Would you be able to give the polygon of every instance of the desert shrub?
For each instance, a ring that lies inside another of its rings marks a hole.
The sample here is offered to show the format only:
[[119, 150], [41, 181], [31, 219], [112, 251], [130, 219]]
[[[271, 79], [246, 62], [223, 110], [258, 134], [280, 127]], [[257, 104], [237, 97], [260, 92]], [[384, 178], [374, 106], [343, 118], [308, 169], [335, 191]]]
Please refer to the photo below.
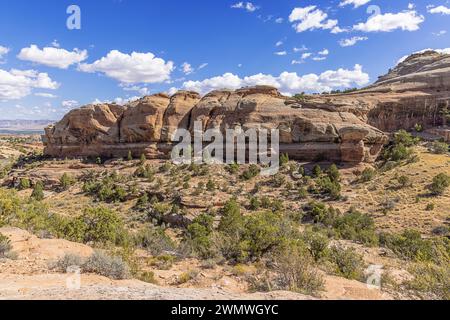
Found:
[[146, 159], [147, 161], [145, 154], [141, 154], [140, 158], [140, 162], [139, 162], [141, 166], [145, 165]]
[[67, 272], [68, 268], [70, 267], [77, 266], [81, 269], [84, 263], [85, 263], [85, 259], [77, 255], [71, 254], [65, 254], [65, 255], [56, 261], [52, 267], [60, 272], [64, 272], [63, 273]]
[[140, 178], [145, 178], [149, 180], [149, 181], [153, 181], [154, 179], [155, 172], [154, 168], [150, 165], [145, 165], [145, 167], [142, 163], [136, 170], [133, 175]]
[[236, 163], [231, 163], [233, 164], [229, 164], [226, 168], [226, 169], [229, 173], [234, 175], [238, 173], [240, 169], [240, 165]]
[[164, 252], [176, 250], [176, 245], [169, 236], [167, 236], [163, 229], [158, 227], [150, 227], [152, 228], [147, 228], [141, 231], [134, 237], [134, 241], [137, 246], [145, 249], [153, 255], [159, 255]]
[[123, 244], [128, 240], [128, 235], [123, 224], [122, 220], [116, 212], [105, 207], [100, 206], [98, 207], [91, 207], [85, 209], [82, 215], [70, 221], [65, 228], [65, 233], [69, 238], [79, 242], [85, 242]]
[[144, 193], [143, 195], [139, 197], [136, 203], [136, 208], [140, 209], [144, 209], [148, 206], [149, 202], [149, 198], [147, 193]]
[[250, 165], [248, 169], [243, 172], [241, 177], [245, 180], [250, 180], [254, 178], [260, 174], [260, 169], [257, 165], [253, 164], [251, 165]]
[[316, 178], [320, 176], [322, 174], [322, 170], [320, 166], [321, 165], [315, 165], [312, 170], [313, 177], [317, 177]]
[[154, 284], [158, 284], [158, 281], [156, 280], [154, 272], [150, 271], [145, 271], [137, 274], [137, 279], [144, 282]]
[[404, 188], [410, 185], [410, 178], [407, 176], [403, 175], [401, 176], [397, 179], [399, 184], [399, 188]]
[[340, 199], [341, 195], [341, 186], [339, 182], [335, 180], [331, 180], [330, 177], [326, 176], [327, 177], [322, 177], [317, 180], [317, 186], [321, 194], [326, 196], [330, 198], [332, 200], [336, 200]]
[[286, 182], [286, 178], [283, 174], [279, 173], [274, 175], [273, 175], [270, 180], [270, 185], [275, 188], [279, 188], [285, 184]]
[[414, 138], [411, 134], [404, 130], [400, 130], [394, 134], [394, 142], [396, 145], [400, 145], [401, 144], [407, 147], [411, 147], [415, 145], [419, 142], [418, 138]]
[[67, 190], [69, 188], [76, 183], [76, 179], [69, 175], [70, 174], [65, 173], [61, 176], [60, 181], [60, 185], [63, 190]]
[[429, 188], [432, 194], [435, 195], [442, 195], [450, 185], [450, 176], [449, 176], [444, 173], [441, 173], [436, 176], [433, 179], [432, 183]]
[[9, 238], [0, 233], [0, 259], [3, 258], [7, 257], [9, 252], [13, 249], [12, 248]]
[[418, 263], [409, 268], [409, 272], [415, 277], [413, 279], [406, 282], [406, 287], [414, 292], [418, 296], [423, 299], [431, 299], [450, 300], [450, 269], [447, 265], [441, 266], [429, 263]]
[[127, 159], [128, 161], [132, 161], [133, 159], [133, 155], [131, 151], [132, 150], [129, 150], [127, 155]]
[[375, 227], [373, 219], [369, 215], [360, 213], [360, 212], [352, 209], [348, 213], [338, 217], [334, 220], [333, 225], [334, 230], [337, 236], [344, 239], [356, 241], [367, 245], [376, 246], [378, 243], [378, 238], [375, 232]]
[[339, 182], [340, 178], [340, 173], [336, 165], [334, 164], [333, 164], [328, 168], [327, 173], [328, 176], [332, 182]]
[[249, 209], [253, 211], [254, 211], [258, 210], [261, 206], [261, 203], [257, 197], [251, 197], [250, 200]]
[[446, 154], [449, 150], [449, 146], [447, 143], [439, 141], [434, 141], [430, 149], [431, 151], [432, 152], [436, 154]]
[[128, 265], [119, 257], [112, 257], [108, 255], [102, 251], [95, 251], [93, 255], [88, 258], [82, 267], [83, 271], [87, 273], [93, 273], [105, 276], [114, 279], [118, 280], [125, 279], [130, 277], [130, 271]]
[[28, 189], [31, 187], [31, 183], [29, 179], [27, 178], [20, 178], [19, 185], [19, 190], [23, 190]]
[[325, 225], [331, 225], [335, 219], [337, 212], [331, 207], [327, 208], [325, 204], [321, 202], [312, 201], [303, 207], [305, 214], [305, 218], [310, 219], [315, 223], [321, 223]]
[[280, 157], [279, 162], [280, 160], [280, 166], [284, 167], [285, 166], [289, 163], [289, 156], [286, 152], [285, 154], [281, 154]]
[[433, 211], [435, 209], [435, 205], [434, 203], [431, 203], [427, 204], [427, 205], [425, 209], [427, 211]]
[[323, 279], [314, 266], [314, 261], [305, 249], [305, 248], [300, 245], [290, 245], [279, 251], [274, 258], [274, 266], [273, 268], [276, 274], [275, 281], [276, 285], [276, 289], [298, 292], [309, 295], [317, 295], [320, 291], [324, 289], [324, 283]]
[[198, 277], [199, 271], [195, 269], [192, 269], [185, 272], [178, 276], [177, 280], [177, 284], [180, 285], [188, 282]]
[[211, 179], [210, 179], [207, 181], [206, 188], [209, 191], [214, 191], [216, 188], [216, 186], [213, 180]]
[[402, 160], [406, 160], [411, 157], [413, 153], [412, 149], [402, 144], [398, 144], [389, 149], [385, 152], [385, 159], [391, 161], [397, 162]]
[[450, 256], [450, 240], [444, 237], [440, 237], [428, 239], [423, 239], [418, 231], [412, 230], [406, 230], [400, 234], [381, 233], [380, 238], [380, 243], [384, 246], [390, 249], [398, 256], [403, 259], [419, 262], [433, 262], [437, 264], [443, 264], [448, 263]]
[[356, 253], [354, 249], [350, 248], [345, 249], [340, 247], [334, 246], [330, 250], [329, 258], [334, 267], [334, 271], [337, 275], [342, 276], [348, 279], [360, 280], [363, 278], [364, 268], [364, 264], [362, 256], [360, 254]]
[[319, 232], [316, 232], [309, 230], [302, 233], [302, 238], [305, 243], [308, 250], [311, 255], [316, 262], [326, 257], [328, 253], [329, 240], [327, 236]]
[[370, 168], [365, 168], [362, 172], [360, 179], [362, 182], [366, 182], [370, 181], [375, 177], [376, 173], [376, 171], [374, 169]]
[[298, 190], [298, 195], [299, 199], [306, 199], [308, 196], [308, 192], [306, 188], [304, 187], [300, 187]]
[[423, 130], [423, 126], [420, 124], [416, 123], [414, 127], [414, 130], [417, 132], [422, 132]]
[[159, 270], [170, 270], [172, 267], [176, 259], [174, 256], [165, 254], [166, 255], [160, 255], [153, 258], [149, 260], [149, 265], [155, 267]]
[[213, 230], [213, 217], [209, 215], [205, 214], [201, 214], [193, 220], [193, 221], [188, 227], [186, 233], [186, 237], [188, 242], [191, 246], [194, 252], [202, 258], [205, 259], [213, 257], [215, 253], [213, 249], [213, 243], [211, 237]]
[[33, 189], [33, 191], [31, 195], [31, 199], [32, 198], [37, 201], [40, 201], [44, 199], [44, 194], [43, 189], [44, 191], [44, 186], [42, 182], [41, 181], [37, 181]]
[[121, 184], [125, 181], [125, 177], [113, 173], [106, 176], [101, 179], [97, 179], [95, 176], [86, 181], [83, 186], [83, 191], [96, 197], [98, 200], [106, 202], [115, 202], [119, 201], [121, 202], [126, 201], [127, 193]]

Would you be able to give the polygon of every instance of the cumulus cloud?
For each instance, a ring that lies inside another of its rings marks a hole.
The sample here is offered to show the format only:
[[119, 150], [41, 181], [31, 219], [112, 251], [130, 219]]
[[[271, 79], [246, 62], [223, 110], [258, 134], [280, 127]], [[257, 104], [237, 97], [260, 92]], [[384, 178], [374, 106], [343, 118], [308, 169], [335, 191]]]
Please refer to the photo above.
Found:
[[279, 56], [283, 56], [287, 55], [287, 52], [285, 51], [278, 51], [280, 52], [275, 52], [274, 54]]
[[59, 86], [59, 84], [50, 78], [47, 73], [39, 73], [34, 70], [21, 70], [13, 69], [9, 71], [0, 69], [0, 99], [1, 101], [20, 99], [29, 95], [34, 88], [56, 90]]
[[324, 56], [329, 55], [329, 50], [328, 49], [324, 49], [323, 51], [318, 52], [318, 54]]
[[420, 29], [420, 24], [424, 22], [425, 18], [413, 10], [396, 13], [389, 13], [376, 15], [371, 17], [364, 23], [360, 23], [353, 26], [354, 31], [355, 30], [366, 32], [390, 32], [395, 30], [400, 29], [404, 31], [415, 31]]
[[304, 59], [306, 59], [312, 56], [312, 53], [307, 52], [307, 53], [302, 54], [301, 58]]
[[305, 45], [301, 45], [303, 46], [299, 48], [298, 47], [294, 47], [293, 50], [294, 52], [298, 52], [307, 51], [308, 49]]
[[0, 63], [2, 62], [3, 58], [3, 56], [9, 53], [10, 49], [6, 47], [0, 45]]
[[284, 19], [280, 17], [281, 18], [277, 18], [275, 21], [275, 23], [276, 23], [280, 24], [284, 22]]
[[432, 14], [439, 14], [446, 15], [450, 15], [450, 8], [449, 8], [445, 6], [441, 5], [436, 7], [432, 6], [428, 6], [428, 12]]
[[35, 45], [30, 45], [32, 46], [26, 48], [22, 48], [18, 56], [19, 59], [36, 63], [52, 67], [63, 69], [67, 69], [71, 65], [82, 62], [88, 58], [87, 50], [79, 50], [75, 48], [73, 51], [68, 51], [64, 49], [53, 47], [45, 47], [42, 49]]
[[329, 91], [335, 88], [347, 88], [355, 86], [362, 86], [369, 83], [369, 75], [363, 71], [361, 65], [355, 65], [353, 70], [344, 69], [332, 70], [326, 71], [319, 75], [315, 74], [309, 74], [301, 76], [294, 72], [284, 72], [277, 76], [262, 74], [258, 74], [242, 78], [231, 73], [225, 73], [224, 75], [211, 78], [200, 81], [188, 81], [183, 84], [184, 89], [196, 91], [204, 94], [213, 90], [226, 89], [236, 89], [247, 86], [262, 85], [268, 85], [276, 87], [285, 94], [291, 95], [302, 91], [309, 92], [316, 92]]
[[93, 73], [98, 72], [103, 73], [109, 77], [125, 83], [160, 83], [169, 80], [174, 67], [172, 60], [167, 62], [164, 59], [158, 58], [152, 53], [142, 53], [134, 52], [130, 54], [126, 54], [116, 50], [112, 50], [105, 56], [91, 64], [80, 64], [79, 69], [84, 72], [88, 72]]
[[338, 5], [341, 7], [349, 5], [353, 5], [355, 9], [366, 4], [370, 2], [372, 0], [344, 0]]
[[289, 17], [289, 22], [294, 23], [293, 26], [298, 33], [304, 32], [309, 30], [322, 29], [326, 30], [335, 28], [338, 24], [338, 20], [328, 19], [328, 15], [313, 5], [302, 8], [294, 8]]
[[239, 2], [231, 6], [231, 8], [238, 9], [243, 9], [249, 12], [253, 12], [259, 9], [259, 7], [250, 2], [245, 2], [247, 3], [241, 2]]
[[340, 46], [343, 47], [348, 47], [353, 46], [358, 42], [368, 40], [368, 38], [366, 37], [356, 36], [351, 38], [345, 39], [341, 39], [339, 42]]
[[327, 59], [327, 58], [323, 56], [321, 57], [313, 57], [312, 60], [315, 61], [322, 61]]
[[192, 65], [186, 62], [184, 62], [181, 67], [182, 67], [182, 70], [184, 74], [188, 75], [192, 73], [193, 73], [194, 69], [193, 71]]

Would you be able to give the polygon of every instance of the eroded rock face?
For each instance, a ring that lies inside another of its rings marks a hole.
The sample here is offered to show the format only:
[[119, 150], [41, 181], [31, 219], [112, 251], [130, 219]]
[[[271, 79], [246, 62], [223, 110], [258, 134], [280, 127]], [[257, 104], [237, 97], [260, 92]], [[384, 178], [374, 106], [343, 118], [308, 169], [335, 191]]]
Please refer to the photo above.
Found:
[[368, 125], [351, 112], [336, 112], [317, 109], [292, 108], [288, 98], [281, 95], [275, 88], [262, 86], [232, 91], [215, 91], [202, 98], [195, 92], [180, 92], [171, 97], [161, 94], [146, 97], [122, 107], [115, 105], [88, 106], [71, 112], [60, 122], [46, 130], [45, 142], [47, 155], [59, 157], [82, 156], [124, 157], [130, 150], [136, 157], [143, 153], [150, 158], [158, 158], [168, 156], [172, 147], [172, 136], [177, 128], [192, 129], [195, 121], [199, 121], [204, 129], [219, 128], [224, 134], [226, 129], [233, 129], [240, 126], [243, 130], [254, 129], [280, 129], [281, 152], [288, 153], [293, 159], [306, 160], [324, 159], [325, 160], [350, 162], [373, 161], [387, 138], [382, 132]]

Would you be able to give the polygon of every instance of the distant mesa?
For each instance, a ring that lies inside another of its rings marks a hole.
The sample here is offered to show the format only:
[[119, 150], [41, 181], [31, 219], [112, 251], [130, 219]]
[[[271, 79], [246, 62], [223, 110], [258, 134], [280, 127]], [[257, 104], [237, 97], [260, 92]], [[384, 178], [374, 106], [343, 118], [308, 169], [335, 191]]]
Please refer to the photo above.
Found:
[[388, 133], [402, 129], [409, 130], [419, 123], [424, 129], [446, 131], [446, 112], [450, 99], [450, 56], [432, 51], [422, 53], [411, 55], [371, 86], [354, 92], [323, 95], [304, 95], [293, 98], [281, 95], [276, 88], [265, 86], [248, 87], [233, 91], [227, 90], [214, 91], [202, 97], [196, 92], [180, 91], [172, 96], [161, 94], [147, 96], [123, 106], [112, 104], [89, 105], [70, 111], [60, 122], [46, 128], [44, 138], [45, 154], [54, 157], [85, 157], [89, 156], [124, 157], [131, 151], [136, 157], [145, 154], [148, 158], [167, 158], [174, 144], [170, 137], [179, 128], [192, 130], [194, 121], [200, 121], [204, 129], [219, 128], [223, 131], [238, 126], [245, 130], [252, 128], [280, 129], [280, 152], [289, 154], [292, 159], [311, 161], [318, 159], [348, 163], [374, 162], [388, 139]]

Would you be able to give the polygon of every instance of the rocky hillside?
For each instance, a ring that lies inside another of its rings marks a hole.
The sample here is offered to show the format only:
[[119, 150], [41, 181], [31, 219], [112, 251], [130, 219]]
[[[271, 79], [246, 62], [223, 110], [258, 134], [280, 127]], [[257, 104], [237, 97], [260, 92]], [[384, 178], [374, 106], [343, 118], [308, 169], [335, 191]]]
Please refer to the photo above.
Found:
[[[450, 100], [450, 56], [431, 51], [411, 55], [373, 85], [364, 89], [349, 93], [322, 95], [300, 95], [293, 98], [283, 96], [273, 87], [261, 86], [231, 91], [214, 91], [203, 97], [194, 92], [181, 91], [170, 97], [164, 94], [148, 96], [124, 106], [113, 104], [90, 105], [72, 111], [54, 126], [48, 127], [44, 139], [46, 154], [53, 157], [88, 156], [125, 157], [130, 150], [136, 157], [146, 153], [147, 158], [165, 158], [172, 148], [172, 135], [178, 127], [193, 130], [194, 121], [201, 121], [204, 129], [219, 127], [223, 132], [229, 128], [240, 127], [244, 129], [255, 128], [280, 129], [281, 152], [286, 153], [293, 159], [309, 161], [319, 158], [331, 161], [352, 162], [373, 162], [388, 139], [383, 132], [391, 132], [401, 129], [409, 130], [420, 124], [420, 128], [436, 130], [437, 126], [446, 126], [445, 114]], [[446, 128], [436, 133], [446, 136]]]

